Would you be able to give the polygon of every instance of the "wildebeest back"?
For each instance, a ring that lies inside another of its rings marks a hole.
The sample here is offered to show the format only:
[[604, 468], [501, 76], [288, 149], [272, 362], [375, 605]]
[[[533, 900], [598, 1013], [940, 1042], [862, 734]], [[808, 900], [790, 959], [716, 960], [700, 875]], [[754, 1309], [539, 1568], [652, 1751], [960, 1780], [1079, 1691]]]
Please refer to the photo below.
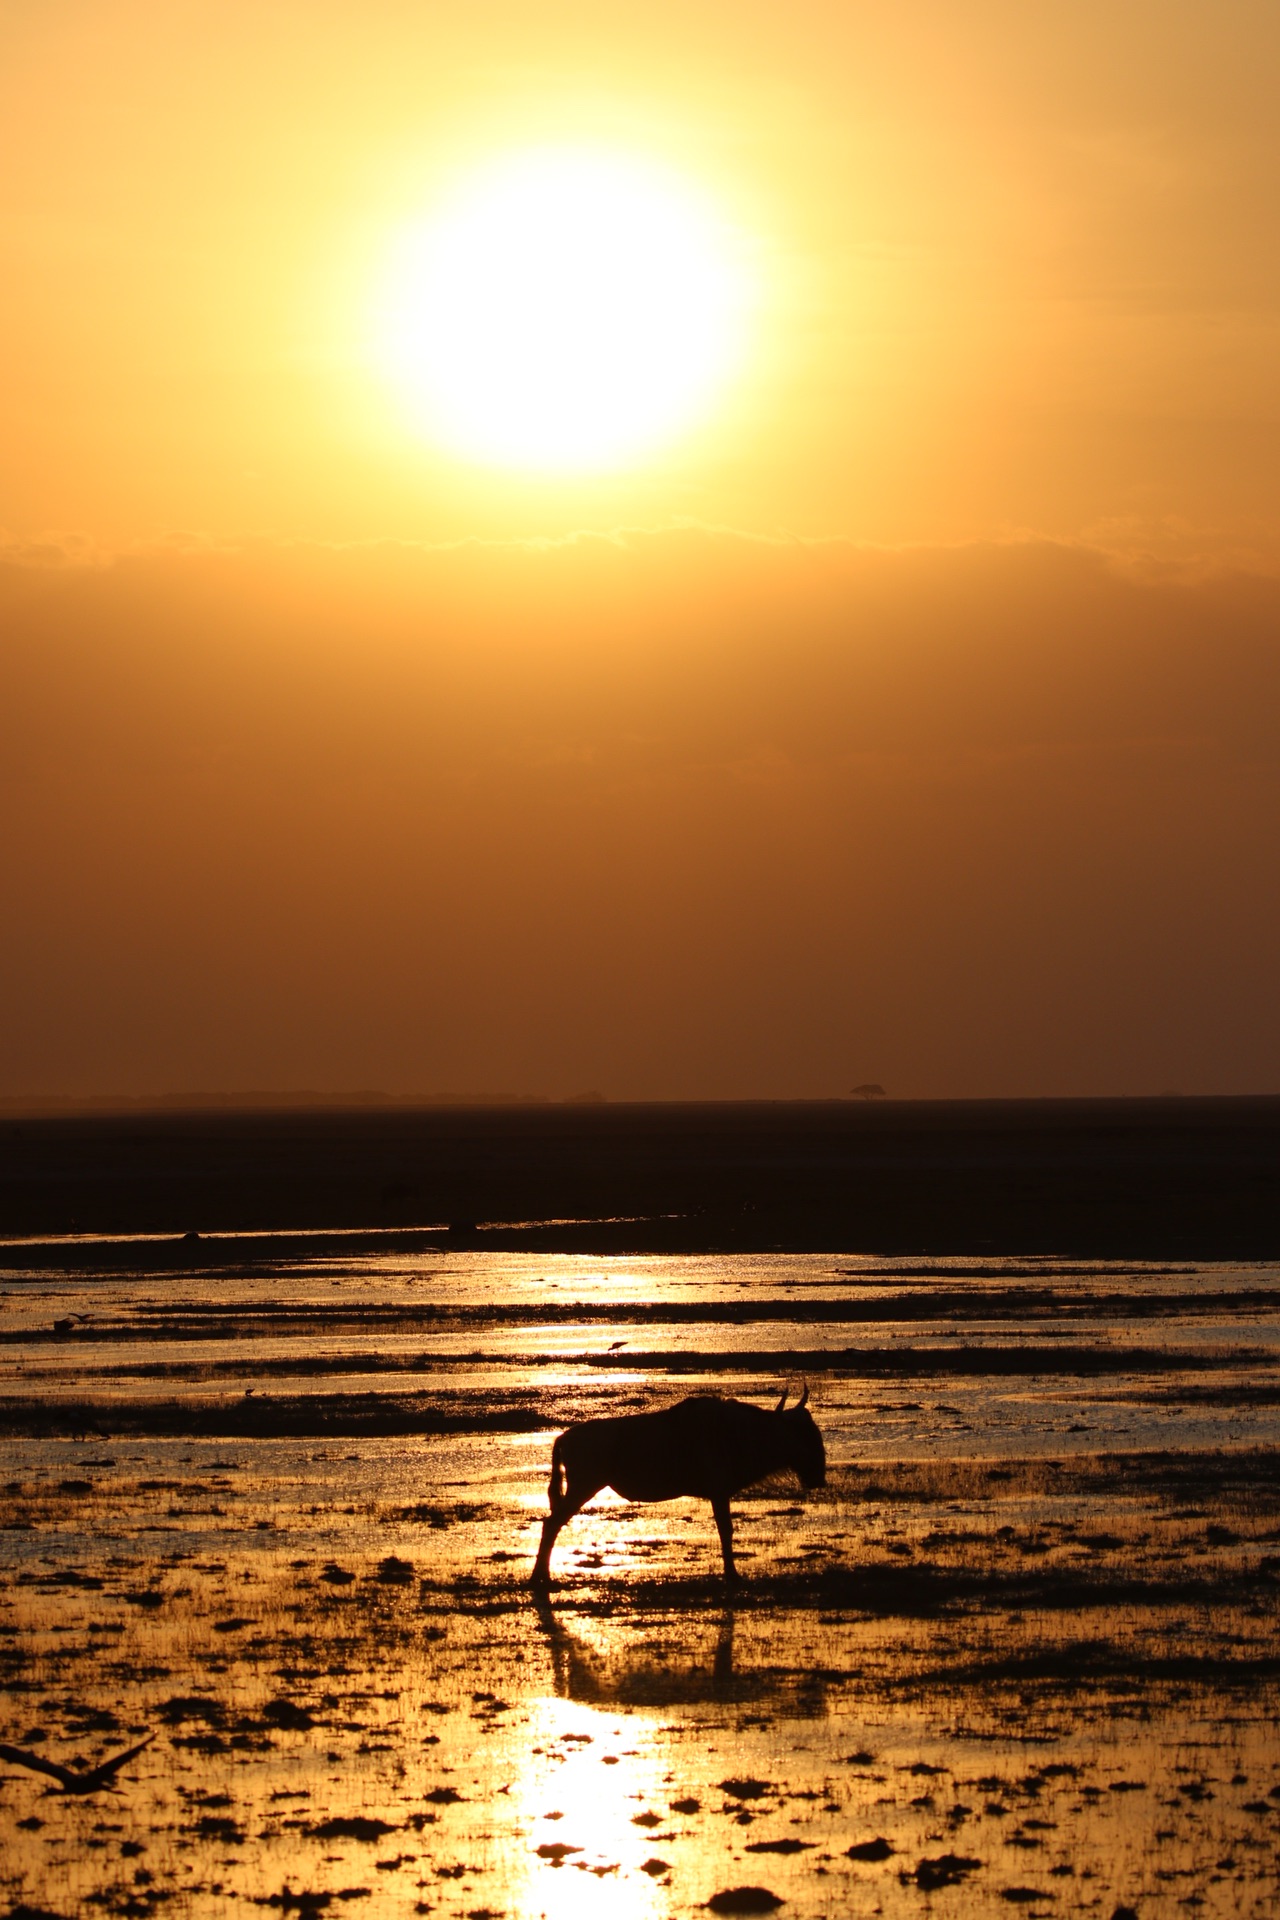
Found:
[[[585, 1421], [563, 1433], [556, 1452], [571, 1484], [593, 1481], [635, 1501], [658, 1501], [689, 1495], [713, 1499], [729, 1497], [775, 1471], [795, 1464], [784, 1441], [791, 1438], [779, 1416], [739, 1401], [697, 1395], [659, 1412]], [[825, 1464], [816, 1430], [811, 1429], [818, 1447], [807, 1482], [820, 1485]]]

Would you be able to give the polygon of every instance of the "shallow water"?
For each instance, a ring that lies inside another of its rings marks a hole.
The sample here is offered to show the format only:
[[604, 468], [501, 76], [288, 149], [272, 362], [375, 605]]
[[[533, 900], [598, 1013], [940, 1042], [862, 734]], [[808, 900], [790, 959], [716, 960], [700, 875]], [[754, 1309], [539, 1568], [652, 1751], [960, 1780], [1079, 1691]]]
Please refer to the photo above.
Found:
[[833, 1446], [862, 1456], [1167, 1445], [1172, 1421], [1183, 1445], [1274, 1443], [1280, 1410], [1280, 1266], [989, 1260], [952, 1262], [815, 1256], [599, 1257], [425, 1252], [335, 1257], [317, 1235], [303, 1257], [263, 1258], [258, 1238], [253, 1262], [238, 1260], [235, 1235], [203, 1243], [198, 1269], [180, 1241], [174, 1266], [139, 1274], [45, 1268], [0, 1270], [0, 1401], [78, 1399], [93, 1426], [127, 1430], [126, 1405], [171, 1400], [225, 1409], [238, 1398], [364, 1395], [408, 1399], [420, 1414], [520, 1408], [556, 1426], [594, 1406], [626, 1406], [709, 1382], [725, 1392], [766, 1393], [804, 1374]]
[[[69, 1914], [301, 1912], [667, 1916], [744, 1886], [766, 1890], [784, 1915], [873, 1914], [1272, 1914], [1280, 1901], [1277, 1399], [1280, 1268], [759, 1257], [691, 1260], [420, 1254], [237, 1259], [231, 1242], [221, 1265], [110, 1273], [14, 1266], [0, 1278], [5, 1472], [0, 1538], [0, 1741], [57, 1759], [100, 1758], [156, 1731], [113, 1794], [66, 1797], [11, 1763], [0, 1786], [0, 1903]], [[744, 1586], [726, 1609], [709, 1515], [699, 1502], [636, 1508], [604, 1495], [561, 1536], [553, 1602], [535, 1606], [524, 1585], [540, 1524], [552, 1427], [585, 1413], [653, 1404], [705, 1386], [763, 1400], [803, 1371], [828, 1444], [829, 1484], [812, 1497], [770, 1484], [736, 1503]]]

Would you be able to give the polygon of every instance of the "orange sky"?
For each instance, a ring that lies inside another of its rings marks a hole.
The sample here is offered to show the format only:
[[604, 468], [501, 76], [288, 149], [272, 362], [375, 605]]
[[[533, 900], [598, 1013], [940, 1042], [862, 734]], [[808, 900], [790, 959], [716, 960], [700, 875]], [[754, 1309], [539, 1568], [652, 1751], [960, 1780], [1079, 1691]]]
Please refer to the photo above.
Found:
[[[1280, 19], [1269, 0], [1006, 3], [565, 5], [16, 0], [0, 10], [0, 897], [0, 1094], [301, 1086], [658, 1096], [835, 1094], [871, 1077], [904, 1094], [1275, 1090], [1280, 1083], [1280, 716], [1279, 142], [1274, 99]], [[638, 154], [688, 177], [739, 234], [760, 286], [745, 366], [708, 419], [640, 464], [588, 478], [496, 473], [429, 444], [370, 353], [370, 302], [387, 249], [471, 165], [548, 140]]]

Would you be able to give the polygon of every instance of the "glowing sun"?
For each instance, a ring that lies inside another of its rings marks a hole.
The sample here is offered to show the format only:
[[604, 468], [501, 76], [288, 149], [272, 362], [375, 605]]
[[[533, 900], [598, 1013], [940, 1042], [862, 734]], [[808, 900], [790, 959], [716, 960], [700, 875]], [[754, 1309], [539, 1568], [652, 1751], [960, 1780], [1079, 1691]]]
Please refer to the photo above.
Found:
[[592, 150], [537, 149], [505, 156], [463, 183], [430, 218], [401, 237], [382, 287], [377, 322], [376, 357], [432, 438], [470, 459], [505, 467], [567, 472], [609, 469], [638, 459], [704, 418], [742, 356], [748, 278], [729, 226], [690, 184], [652, 163]]

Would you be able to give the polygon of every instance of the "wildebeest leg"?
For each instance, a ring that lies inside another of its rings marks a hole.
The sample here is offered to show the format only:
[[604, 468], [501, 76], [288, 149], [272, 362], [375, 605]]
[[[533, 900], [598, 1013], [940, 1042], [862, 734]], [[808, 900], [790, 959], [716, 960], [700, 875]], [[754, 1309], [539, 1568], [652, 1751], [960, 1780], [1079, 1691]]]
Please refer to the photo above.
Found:
[[552, 1496], [551, 1511], [544, 1522], [540, 1544], [530, 1583], [536, 1588], [545, 1588], [550, 1582], [550, 1556], [556, 1540], [562, 1529], [600, 1488], [596, 1486], [581, 1494], [567, 1490], [560, 1497]]
[[712, 1508], [722, 1550], [725, 1584], [733, 1584], [738, 1577], [733, 1555], [732, 1530], [732, 1518], [728, 1497], [712, 1498]]

